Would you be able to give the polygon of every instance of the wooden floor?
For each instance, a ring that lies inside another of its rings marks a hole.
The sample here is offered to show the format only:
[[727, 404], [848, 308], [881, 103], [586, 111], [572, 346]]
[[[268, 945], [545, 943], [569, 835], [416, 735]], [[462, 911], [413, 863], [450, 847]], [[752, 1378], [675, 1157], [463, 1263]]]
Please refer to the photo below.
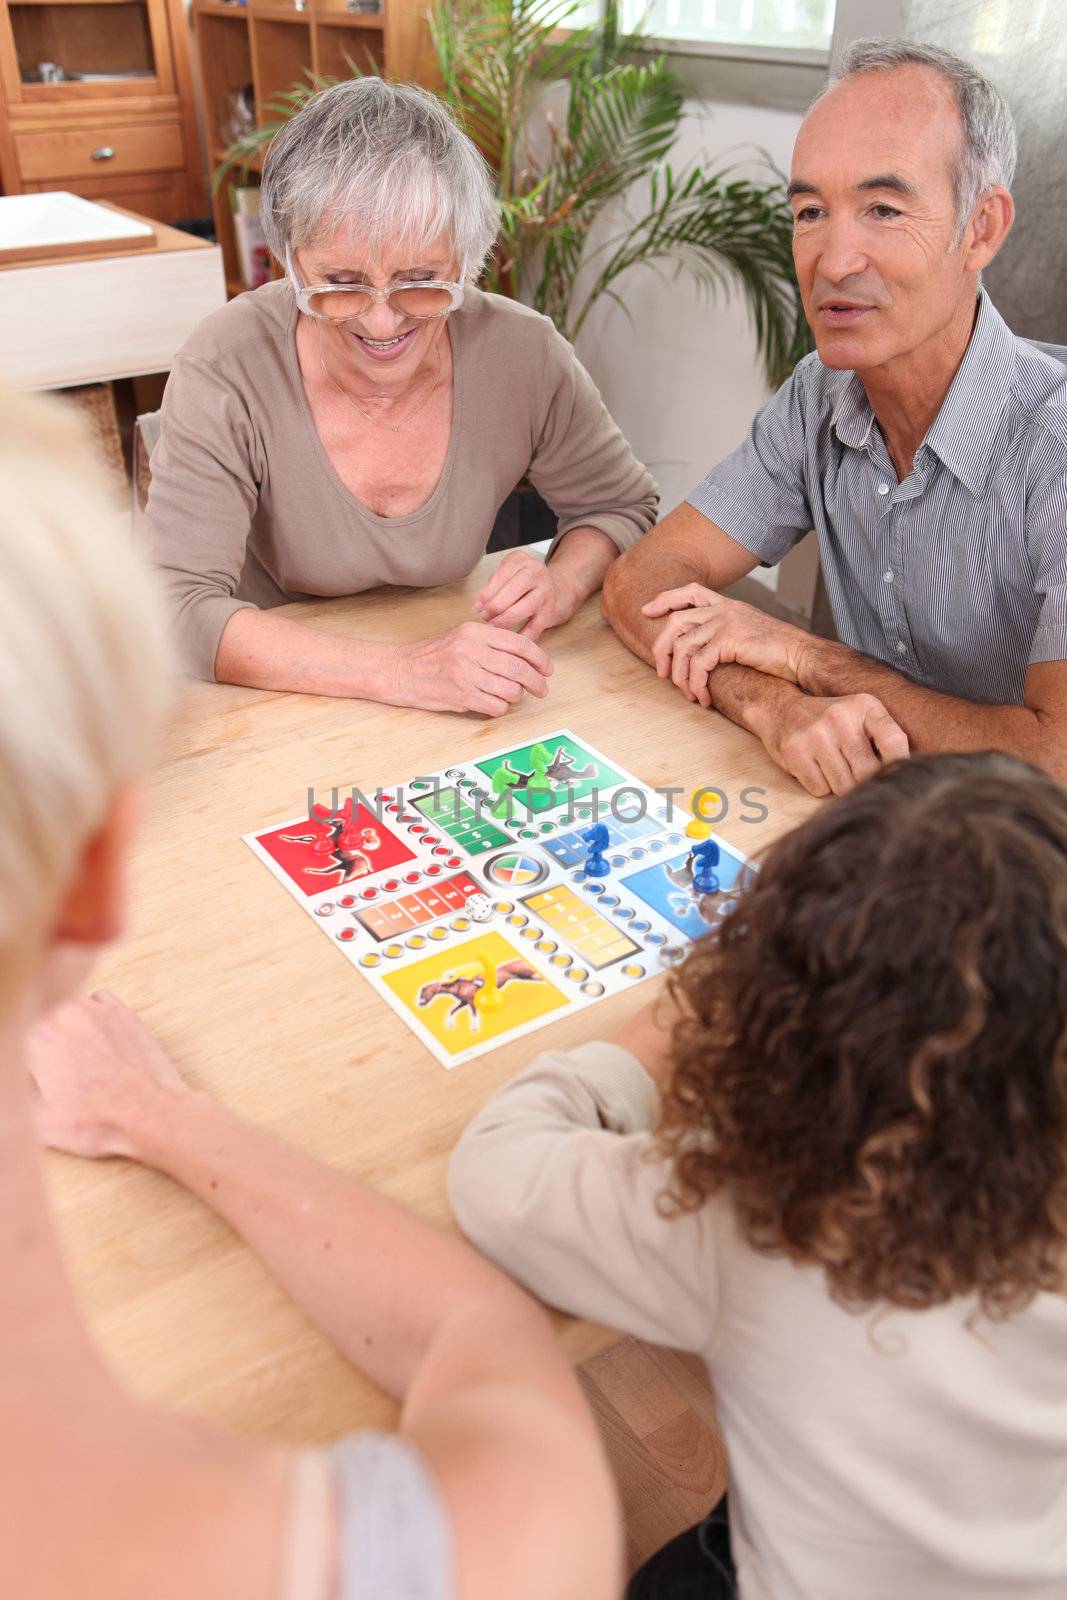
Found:
[[578, 1370], [582, 1385], [597, 1417], [619, 1485], [626, 1525], [628, 1568], [631, 1572], [668, 1540], [703, 1517], [719, 1499], [726, 1487], [726, 1458], [717, 1432], [713, 1400], [700, 1359], [626, 1338]]

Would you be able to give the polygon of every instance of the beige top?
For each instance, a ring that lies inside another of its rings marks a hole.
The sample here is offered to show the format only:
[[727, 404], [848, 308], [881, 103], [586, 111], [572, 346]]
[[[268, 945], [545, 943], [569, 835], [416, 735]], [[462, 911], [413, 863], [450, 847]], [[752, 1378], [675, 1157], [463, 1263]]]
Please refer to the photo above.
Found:
[[667, 1174], [646, 1158], [659, 1103], [655, 1086], [633, 1055], [618, 1046], [590, 1044], [565, 1053], [549, 1053], [492, 1098], [465, 1134], [452, 1160], [449, 1195], [457, 1218], [478, 1246], [548, 1302], [649, 1340], [701, 1353], [709, 1366], [729, 1464], [731, 1537], [742, 1600], [1061, 1600], [1067, 1584], [1067, 1298], [1045, 1294], [1007, 1322], [966, 1324], [974, 1304], [961, 1300], [924, 1312], [849, 1313], [830, 1299], [823, 1271], [753, 1251], [740, 1236], [728, 1198], [716, 1196], [693, 1215], [668, 1219], [655, 1208]]
[[211, 679], [221, 631], [241, 605], [267, 607], [298, 599], [343, 596], [383, 584], [424, 587], [447, 583], [467, 574], [483, 554], [498, 508], [525, 474], [558, 514], [560, 535], [581, 524], [601, 528], [623, 550], [650, 527], [658, 497], [652, 477], [636, 460], [571, 348], [546, 318], [514, 302], [472, 288], [449, 321], [454, 380], [451, 440], [437, 487], [422, 507], [409, 515], [385, 518], [371, 511], [346, 489], [328, 460], [312, 419], [298, 368], [295, 333], [299, 314], [288, 283], [278, 280], [239, 297], [203, 322], [175, 359], [163, 402], [161, 436], [151, 458], [152, 479], [147, 509], [155, 558], [165, 576], [183, 654], [196, 675]]

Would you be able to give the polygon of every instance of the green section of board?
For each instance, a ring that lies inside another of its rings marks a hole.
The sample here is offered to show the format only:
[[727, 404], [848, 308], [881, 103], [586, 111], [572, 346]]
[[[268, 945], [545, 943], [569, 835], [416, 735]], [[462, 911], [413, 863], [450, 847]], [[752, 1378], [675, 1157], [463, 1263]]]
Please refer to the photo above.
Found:
[[537, 741], [478, 763], [476, 768], [484, 774], [491, 790], [493, 776], [505, 763], [520, 774], [533, 772], [532, 752], [537, 745], [543, 745], [550, 751], [557, 770], [549, 793], [529, 795], [522, 790], [511, 790], [513, 816], [518, 817], [524, 812], [545, 812], [557, 809], [590, 794], [593, 789], [612, 789], [623, 781], [622, 775], [604, 764], [586, 748], [572, 738], [561, 736]]
[[513, 843], [511, 836], [501, 830], [484, 810], [480, 815], [471, 803], [456, 788], [447, 788], [411, 803], [427, 820], [447, 835], [470, 856], [476, 856], [495, 848]]

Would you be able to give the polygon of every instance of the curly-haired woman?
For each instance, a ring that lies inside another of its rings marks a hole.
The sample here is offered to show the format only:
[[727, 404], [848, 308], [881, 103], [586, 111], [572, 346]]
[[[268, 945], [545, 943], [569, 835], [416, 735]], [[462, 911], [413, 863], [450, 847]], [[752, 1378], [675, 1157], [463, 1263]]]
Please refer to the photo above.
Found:
[[824, 810], [774, 847], [717, 936], [695, 947], [660, 1010], [645, 1011], [617, 1040], [541, 1057], [526, 1075], [495, 1096], [465, 1136], [452, 1164], [452, 1204], [471, 1238], [546, 1300], [649, 1339], [702, 1353], [713, 1379], [731, 1475], [729, 1505], [654, 1558], [630, 1585], [640, 1600], [719, 1600], [1063, 1600], [1067, 1582], [1067, 791], [1036, 770], [1004, 755], [936, 756], [899, 764]]

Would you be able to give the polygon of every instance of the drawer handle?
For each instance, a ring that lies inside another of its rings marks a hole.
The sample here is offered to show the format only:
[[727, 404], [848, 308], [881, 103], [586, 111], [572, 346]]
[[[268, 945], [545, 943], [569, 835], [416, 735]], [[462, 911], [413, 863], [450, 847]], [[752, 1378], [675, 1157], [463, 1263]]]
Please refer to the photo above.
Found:
[[91, 159], [95, 161], [103, 161], [112, 159], [115, 155], [115, 151], [113, 147], [109, 146], [102, 146], [91, 151]]

